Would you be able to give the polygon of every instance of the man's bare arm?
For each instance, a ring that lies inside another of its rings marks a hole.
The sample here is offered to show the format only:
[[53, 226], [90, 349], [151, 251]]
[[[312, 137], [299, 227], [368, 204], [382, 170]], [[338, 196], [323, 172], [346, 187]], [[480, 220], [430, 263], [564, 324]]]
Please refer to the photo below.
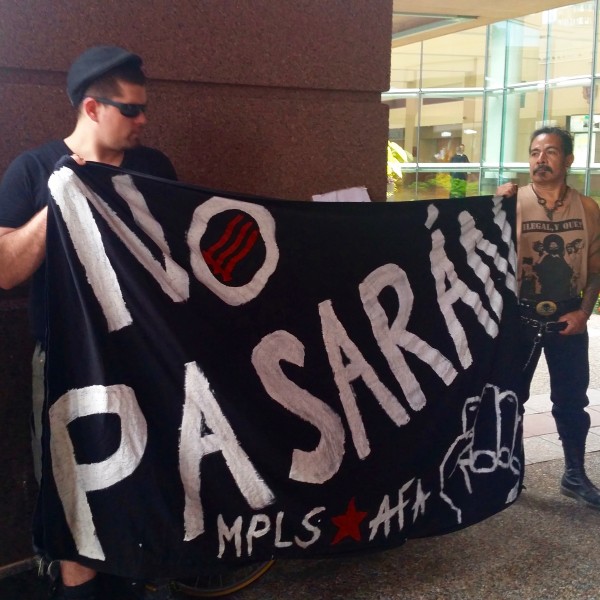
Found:
[[581, 310], [585, 312], [588, 318], [592, 313], [600, 291], [600, 273], [592, 273], [588, 278], [587, 284], [583, 292], [583, 296]]
[[571, 335], [583, 333], [586, 329], [588, 320], [593, 311], [600, 289], [600, 274], [594, 273], [589, 276], [587, 284], [583, 291], [582, 304], [578, 310], [568, 313], [559, 318], [559, 321], [567, 323], [567, 327], [559, 333], [562, 335]]
[[583, 290], [583, 295], [581, 308], [589, 318], [593, 311], [600, 289], [600, 209], [597, 203], [591, 197], [583, 197], [584, 209], [586, 216], [587, 222], [593, 233], [588, 243], [588, 275], [585, 287]]
[[0, 227], [0, 288], [10, 289], [26, 281], [34, 273], [44, 260], [46, 249], [46, 238], [47, 206], [21, 227], [15, 229], [11, 228]]

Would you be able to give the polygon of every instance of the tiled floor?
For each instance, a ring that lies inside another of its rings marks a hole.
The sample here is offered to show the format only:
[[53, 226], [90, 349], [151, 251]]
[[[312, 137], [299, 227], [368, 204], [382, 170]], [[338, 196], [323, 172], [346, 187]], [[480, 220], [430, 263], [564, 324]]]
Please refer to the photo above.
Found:
[[[531, 464], [562, 458], [562, 448], [551, 412], [549, 377], [545, 361], [542, 355], [531, 385], [531, 396], [525, 405], [524, 432], [525, 462]], [[592, 315], [588, 323], [588, 330], [590, 341], [590, 388], [587, 392], [590, 404], [587, 409], [591, 417], [591, 427], [587, 440], [586, 449], [587, 453], [600, 451], [600, 361], [596, 360], [600, 353], [600, 315]]]
[[[562, 447], [556, 429], [555, 423], [551, 413], [551, 405], [549, 394], [538, 394], [530, 397], [525, 405], [524, 428], [524, 434], [525, 460], [526, 464], [531, 464], [561, 458], [562, 454]], [[587, 410], [591, 417], [591, 426], [586, 445], [586, 452], [600, 451], [600, 390], [591, 389], [587, 391], [590, 404]]]

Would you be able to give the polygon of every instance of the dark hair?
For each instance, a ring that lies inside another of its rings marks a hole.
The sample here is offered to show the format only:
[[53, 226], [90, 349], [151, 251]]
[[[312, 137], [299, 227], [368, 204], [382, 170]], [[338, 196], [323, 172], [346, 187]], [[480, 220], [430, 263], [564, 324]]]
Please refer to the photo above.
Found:
[[85, 92], [84, 97], [89, 96], [110, 97], [118, 96], [121, 91], [119, 84], [120, 81], [143, 86], [146, 85], [146, 78], [140, 67], [136, 65], [124, 64], [112, 69], [91, 83]]
[[546, 126], [537, 129], [531, 134], [529, 149], [531, 149], [531, 145], [534, 139], [541, 135], [556, 135], [561, 139], [562, 149], [565, 156], [573, 155], [573, 138], [570, 132], [563, 128], [552, 126]]
[[557, 252], [562, 256], [564, 255], [565, 247], [565, 243], [562, 237], [556, 234], [550, 234], [544, 238], [543, 243], [543, 247], [546, 252], [550, 253], [551, 248], [551, 244], [556, 244], [557, 248]]

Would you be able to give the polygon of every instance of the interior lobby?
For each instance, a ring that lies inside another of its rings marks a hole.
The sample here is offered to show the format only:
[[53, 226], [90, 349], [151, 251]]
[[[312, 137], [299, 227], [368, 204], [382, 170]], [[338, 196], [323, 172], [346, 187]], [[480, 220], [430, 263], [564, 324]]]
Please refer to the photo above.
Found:
[[[383, 102], [389, 107], [390, 139], [406, 151], [401, 177], [388, 182], [388, 200], [430, 199], [448, 197], [450, 173], [459, 170], [467, 175], [467, 196], [491, 194], [499, 183], [512, 181], [522, 184], [528, 182], [528, 146], [530, 134], [541, 125], [554, 125], [566, 128], [573, 134], [575, 160], [569, 175], [569, 186], [600, 200], [600, 119], [597, 92], [600, 73], [600, 46], [598, 42], [599, 4], [596, 0], [567, 5], [563, 2], [496, 3], [486, 0], [477, 3], [459, 2], [443, 9], [438, 1], [419, 4], [420, 15], [403, 11], [406, 3], [395, 0], [391, 68], [390, 89], [382, 95]], [[458, 166], [449, 163], [460, 143], [469, 161]]]

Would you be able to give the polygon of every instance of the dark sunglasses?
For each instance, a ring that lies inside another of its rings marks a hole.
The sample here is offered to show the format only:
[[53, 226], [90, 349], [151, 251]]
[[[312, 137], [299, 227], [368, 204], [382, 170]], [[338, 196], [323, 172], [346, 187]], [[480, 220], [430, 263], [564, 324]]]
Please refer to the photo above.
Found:
[[145, 113], [147, 106], [146, 104], [124, 103], [102, 97], [96, 97], [90, 96], [99, 103], [116, 107], [123, 116], [129, 118], [137, 118], [141, 113]]

